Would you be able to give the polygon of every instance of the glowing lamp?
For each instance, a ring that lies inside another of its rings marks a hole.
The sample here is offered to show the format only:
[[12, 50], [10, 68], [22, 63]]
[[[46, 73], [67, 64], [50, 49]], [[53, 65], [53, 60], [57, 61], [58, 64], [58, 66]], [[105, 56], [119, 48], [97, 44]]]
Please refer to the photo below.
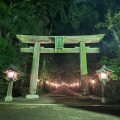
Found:
[[7, 75], [6, 76], [9, 80], [13, 80], [13, 81], [17, 80], [17, 75], [21, 73], [20, 72], [17, 67], [13, 66], [14, 65], [9, 65], [6, 69], [5, 68], [3, 72]]
[[99, 77], [100, 81], [104, 81], [103, 80], [107, 82], [109, 81], [108, 76], [113, 72], [115, 72], [109, 69], [104, 65], [103, 65], [101, 69], [97, 70], [96, 72], [98, 75], [98, 79]]
[[41, 80], [37, 79], [37, 83], [41, 82], [39, 81]]
[[93, 78], [90, 79], [90, 83], [92, 86], [92, 94], [94, 94], [95, 90], [95, 88], [96, 80]]
[[93, 79], [92, 79], [89, 81], [93, 84], [95, 84], [95, 80]]
[[17, 77], [18, 72], [17, 74], [15, 71], [9, 70], [5, 72], [7, 76], [7, 78], [12, 79], [16, 79]]
[[107, 73], [103, 72], [101, 73], [100, 74], [100, 79], [108, 79], [108, 77]]
[[14, 71], [10, 71], [12, 70], [8, 71], [7, 77], [12, 79], [13, 77], [14, 79]]

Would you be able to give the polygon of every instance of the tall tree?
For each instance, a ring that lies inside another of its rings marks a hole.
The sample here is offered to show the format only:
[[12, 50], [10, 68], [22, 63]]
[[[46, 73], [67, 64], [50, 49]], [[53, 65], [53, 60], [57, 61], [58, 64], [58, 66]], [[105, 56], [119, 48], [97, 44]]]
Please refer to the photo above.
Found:
[[[116, 71], [116, 75], [120, 76], [119, 74], [120, 72], [120, 67], [119, 69], [120, 63], [119, 65], [120, 51], [119, 53], [120, 49], [120, 38], [119, 40], [120, 34], [120, 11], [119, 13], [120, 8], [118, 6], [120, 5], [118, 4], [119, 5], [115, 4], [119, 1], [115, 0], [114, 2], [110, 3], [109, 7], [107, 7], [107, 10], [106, 17], [103, 22], [99, 22], [97, 25], [97, 26], [100, 30], [104, 30], [106, 33], [106, 35], [101, 48], [103, 54], [102, 54], [103, 56], [100, 62], [101, 64], [105, 64], [111, 68], [112, 69]], [[117, 77], [116, 79], [118, 79]]]

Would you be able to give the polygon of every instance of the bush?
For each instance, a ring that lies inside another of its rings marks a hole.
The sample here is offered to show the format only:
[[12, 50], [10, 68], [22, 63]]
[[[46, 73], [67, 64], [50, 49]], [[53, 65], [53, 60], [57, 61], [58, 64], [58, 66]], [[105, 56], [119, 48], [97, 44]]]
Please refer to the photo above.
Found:
[[113, 99], [120, 99], [120, 80], [110, 80], [107, 85], [107, 91], [106, 89], [107, 95], [107, 97]]
[[8, 85], [7, 81], [6, 81], [2, 79], [0, 79], [0, 97], [1, 97], [7, 94], [7, 91]]

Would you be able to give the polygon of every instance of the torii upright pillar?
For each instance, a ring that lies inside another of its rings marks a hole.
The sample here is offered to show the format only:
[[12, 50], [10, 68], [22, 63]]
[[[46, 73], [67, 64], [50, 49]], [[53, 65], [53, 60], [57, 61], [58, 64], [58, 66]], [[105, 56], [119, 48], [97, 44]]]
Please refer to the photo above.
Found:
[[38, 74], [39, 64], [40, 52], [39, 54], [40, 44], [39, 42], [35, 42], [33, 52], [33, 57], [32, 68], [30, 80], [30, 84], [29, 93], [31, 94], [27, 95], [26, 94], [26, 98], [38, 98], [40, 97], [36, 94], [37, 84]]
[[88, 84], [88, 75], [87, 66], [86, 53], [85, 41], [81, 41], [80, 44], [80, 76], [82, 87], [82, 95], [84, 96], [88, 96], [89, 95]]

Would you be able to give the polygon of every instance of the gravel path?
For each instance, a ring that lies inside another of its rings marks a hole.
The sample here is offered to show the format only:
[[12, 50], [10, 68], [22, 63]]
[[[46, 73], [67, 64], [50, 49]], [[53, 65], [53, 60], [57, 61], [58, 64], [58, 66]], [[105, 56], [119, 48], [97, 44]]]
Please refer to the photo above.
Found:
[[47, 95], [40, 96], [40, 98], [36, 99], [28, 99], [21, 97], [19, 97], [13, 98], [13, 101], [7, 102], [4, 101], [4, 97], [3, 99], [0, 99], [0, 120], [120, 120], [120, 105], [114, 104], [102, 104], [100, 99], [82, 99], [78, 97], [74, 96], [67, 96], [51, 94], [47, 94]]
[[76, 107], [58, 106], [42, 106], [28, 105], [30, 106], [22, 105], [21, 106], [15, 105], [0, 105], [0, 120], [120, 120], [119, 111], [115, 111], [115, 114], [112, 113], [113, 111], [106, 109], [107, 110], [103, 109], [101, 110], [99, 109], [89, 109], [81, 107], [77, 108]]

